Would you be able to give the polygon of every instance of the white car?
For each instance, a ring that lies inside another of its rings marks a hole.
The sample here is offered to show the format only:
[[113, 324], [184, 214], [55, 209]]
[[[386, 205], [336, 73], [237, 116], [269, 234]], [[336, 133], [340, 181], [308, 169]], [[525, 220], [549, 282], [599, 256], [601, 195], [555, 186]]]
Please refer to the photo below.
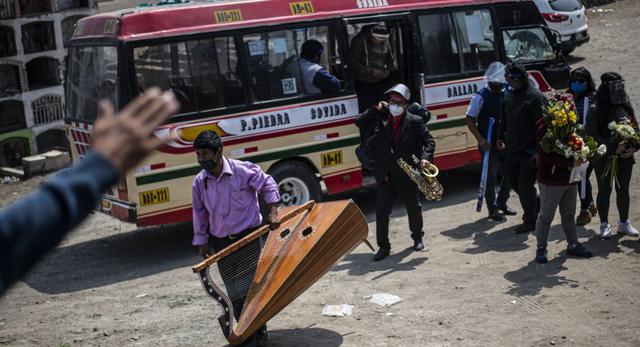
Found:
[[548, 27], [559, 32], [561, 36], [561, 42], [562, 50], [565, 55], [570, 54], [577, 47], [589, 41], [587, 18], [585, 8], [580, 0], [533, 0], [547, 23]]

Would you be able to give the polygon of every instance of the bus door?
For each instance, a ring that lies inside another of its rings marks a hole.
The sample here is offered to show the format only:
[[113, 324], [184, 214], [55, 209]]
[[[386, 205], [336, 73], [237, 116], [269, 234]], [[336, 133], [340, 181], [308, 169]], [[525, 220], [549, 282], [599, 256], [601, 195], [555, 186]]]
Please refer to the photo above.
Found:
[[[411, 26], [411, 13], [397, 13], [390, 15], [379, 15], [344, 19], [347, 35], [349, 51], [348, 68], [352, 77], [353, 75], [361, 113], [381, 100], [383, 92], [397, 83], [403, 83], [411, 89], [413, 101], [420, 101], [420, 92], [417, 81], [416, 65], [419, 60], [420, 52], [415, 43], [415, 37], [412, 33]], [[390, 35], [385, 43], [373, 43], [370, 33], [376, 25], [384, 26]], [[383, 71], [384, 77], [378, 78], [370, 73], [371, 69], [362, 68], [367, 66]], [[362, 44], [367, 40], [372, 41], [368, 44]], [[386, 55], [386, 60], [381, 58]]]

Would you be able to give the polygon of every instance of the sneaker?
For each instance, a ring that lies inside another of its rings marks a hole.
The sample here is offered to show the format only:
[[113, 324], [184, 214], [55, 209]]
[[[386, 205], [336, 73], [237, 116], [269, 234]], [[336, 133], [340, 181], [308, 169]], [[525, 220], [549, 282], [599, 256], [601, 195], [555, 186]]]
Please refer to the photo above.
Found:
[[375, 254], [373, 259], [374, 261], [378, 261], [382, 260], [391, 254], [389, 249], [381, 248], [380, 248], [376, 254]]
[[547, 258], [547, 251], [546, 247], [538, 247], [536, 251], [535, 263], [536, 262], [542, 264], [547, 263], [548, 259]]
[[499, 206], [498, 209], [501, 210], [504, 215], [513, 216], [517, 215], [517, 211], [511, 208], [508, 205], [504, 204], [506, 205]]
[[638, 237], [639, 235], [638, 231], [631, 225], [629, 220], [627, 220], [627, 221], [619, 223], [618, 229], [617, 233], [625, 235], [627, 236]]
[[591, 221], [592, 217], [592, 216], [589, 210], [581, 210], [579, 214], [576, 219], [576, 222], [577, 226], [583, 226], [587, 224]]
[[517, 234], [521, 234], [533, 231], [535, 230], [535, 225], [533, 224], [527, 223], [523, 223], [514, 229], [514, 233]]
[[611, 232], [612, 234], [611, 227], [607, 222], [603, 222], [600, 226], [600, 238], [603, 239], [607, 239], [611, 238]]
[[573, 256], [577, 257], [588, 258], [592, 257], [592, 252], [581, 244], [579, 243], [576, 244], [572, 246], [568, 246], [566, 251], [567, 255]]
[[596, 205], [593, 201], [589, 206], [588, 209], [592, 216], [596, 216], [598, 212], [598, 210]]
[[489, 212], [489, 216], [488, 217], [489, 219], [497, 222], [501, 222], [506, 220], [505, 216], [504, 215], [500, 210], [497, 209], [494, 211]]
[[426, 248], [425, 247], [422, 241], [418, 241], [414, 242], [413, 250], [416, 251], [422, 251]]

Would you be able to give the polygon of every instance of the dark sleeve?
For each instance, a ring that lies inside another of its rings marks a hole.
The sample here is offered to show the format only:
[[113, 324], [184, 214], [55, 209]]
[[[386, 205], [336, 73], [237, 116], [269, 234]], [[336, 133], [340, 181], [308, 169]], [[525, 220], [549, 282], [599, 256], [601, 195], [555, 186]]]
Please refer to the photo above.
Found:
[[374, 105], [362, 113], [357, 116], [355, 124], [360, 128], [367, 128], [375, 124], [380, 114], [380, 112]]
[[[606, 155], [610, 155], [614, 154], [616, 150], [616, 146], [610, 140], [609, 133], [605, 134], [601, 133], [602, 127], [600, 124], [601, 120], [600, 113], [596, 107], [591, 107], [587, 114], [587, 124], [586, 129], [588, 135], [592, 136], [598, 145], [605, 145], [607, 149]], [[607, 125], [604, 126], [608, 133], [608, 131]]]
[[543, 115], [543, 105], [545, 104], [546, 98], [542, 95], [541, 95], [533, 100], [532, 101], [530, 107], [531, 107], [530, 112], [531, 115], [535, 124]]
[[322, 68], [315, 74], [313, 80], [313, 84], [324, 92], [329, 93], [338, 93], [341, 89], [341, 84], [339, 80], [328, 72], [326, 69]]
[[506, 132], [508, 115], [506, 114], [506, 110], [505, 103], [504, 100], [501, 106], [502, 110], [502, 114], [499, 120], [498, 119], [498, 124], [496, 134], [496, 139], [504, 141]]
[[63, 237], [92, 211], [104, 190], [117, 183], [118, 174], [113, 165], [97, 153], [91, 153], [76, 165], [45, 183], [38, 189], [24, 198], [12, 204], [0, 212], [0, 295], [6, 291], [10, 285], [22, 277], [37, 261], [58, 244]]
[[418, 125], [420, 140], [421, 138], [422, 150], [421, 159], [425, 159], [432, 163], [433, 163], [434, 154], [435, 150], [435, 141], [433, 137], [425, 124], [420, 124]]

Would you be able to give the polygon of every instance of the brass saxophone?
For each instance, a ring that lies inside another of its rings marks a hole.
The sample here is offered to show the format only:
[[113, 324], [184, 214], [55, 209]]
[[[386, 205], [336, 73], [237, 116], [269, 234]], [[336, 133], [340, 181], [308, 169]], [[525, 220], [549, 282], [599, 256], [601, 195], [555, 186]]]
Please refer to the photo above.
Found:
[[[397, 159], [398, 164], [417, 186], [419, 190], [423, 193], [428, 201], [440, 201], [443, 195], [443, 187], [437, 178], [439, 171], [437, 167], [432, 164], [425, 170], [416, 168], [410, 165], [401, 158]], [[419, 164], [419, 160], [414, 154], [412, 158], [415, 164]]]

